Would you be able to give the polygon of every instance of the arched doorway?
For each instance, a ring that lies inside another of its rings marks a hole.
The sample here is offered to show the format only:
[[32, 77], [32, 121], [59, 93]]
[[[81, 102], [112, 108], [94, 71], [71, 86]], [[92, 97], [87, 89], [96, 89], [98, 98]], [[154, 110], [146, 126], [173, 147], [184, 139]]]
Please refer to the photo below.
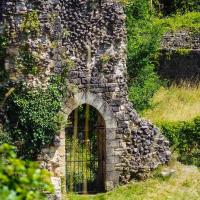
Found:
[[105, 179], [106, 165], [105, 161], [106, 155], [106, 129], [104, 120], [100, 113], [92, 106], [88, 104], [83, 104], [72, 111], [68, 118], [68, 125], [65, 130], [66, 138], [65, 142], [66, 160], [66, 188], [68, 192], [87, 193], [94, 193], [101, 192], [105, 191]]
[[[117, 126], [117, 122], [115, 116], [110, 107], [108, 103], [102, 98], [98, 95], [87, 91], [88, 92], [81, 92], [76, 94], [67, 100], [62, 107], [61, 113], [62, 113], [64, 121], [60, 130], [59, 136], [61, 139], [60, 145], [57, 150], [57, 152], [60, 158], [59, 164], [60, 174], [59, 176], [62, 187], [62, 192], [65, 193], [65, 188], [67, 188], [67, 179], [70, 177], [67, 177], [66, 156], [67, 155], [66, 150], [66, 123], [70, 121], [69, 119], [72, 112], [76, 110], [76, 108], [85, 104], [97, 109], [95, 110], [101, 114], [99, 115], [103, 117], [105, 124], [105, 138], [106, 142], [105, 147], [106, 152], [105, 155], [105, 164], [104, 183], [102, 184], [105, 188], [105, 191], [109, 191], [113, 189], [117, 185], [119, 184], [119, 173], [116, 169], [117, 165], [119, 162], [119, 153], [121, 152], [120, 147], [120, 143], [119, 139], [116, 134]], [[56, 188], [58, 184], [54, 184]], [[88, 188], [87, 191], [88, 193]]]

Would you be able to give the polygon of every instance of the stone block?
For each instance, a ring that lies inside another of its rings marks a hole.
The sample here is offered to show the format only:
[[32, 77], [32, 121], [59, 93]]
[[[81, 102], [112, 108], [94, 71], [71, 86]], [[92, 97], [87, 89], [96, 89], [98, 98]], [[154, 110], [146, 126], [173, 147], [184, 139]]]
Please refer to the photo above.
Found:
[[119, 141], [117, 140], [106, 140], [106, 147], [109, 148], [109, 147], [118, 148], [119, 146]]
[[116, 129], [114, 128], [106, 128], [106, 139], [109, 140], [116, 139]]

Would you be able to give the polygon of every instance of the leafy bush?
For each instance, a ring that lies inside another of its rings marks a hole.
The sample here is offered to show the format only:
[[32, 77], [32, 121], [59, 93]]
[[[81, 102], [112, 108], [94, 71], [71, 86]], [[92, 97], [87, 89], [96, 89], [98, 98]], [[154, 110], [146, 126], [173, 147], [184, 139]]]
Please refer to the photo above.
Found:
[[9, 144], [5, 144], [0, 146], [0, 199], [5, 200], [31, 200], [38, 199], [42, 200], [46, 199], [45, 193], [53, 193], [53, 188], [50, 182], [49, 175], [47, 171], [40, 169], [36, 163], [32, 162], [23, 161], [17, 158], [14, 151], [14, 147], [7, 145]]
[[171, 143], [171, 144], [174, 149], [178, 154], [178, 160], [182, 161], [184, 163], [189, 164], [193, 164], [199, 166], [200, 166], [200, 117], [196, 117], [194, 120], [186, 122], [162, 122], [158, 123], [166, 137], [168, 138]]
[[138, 73], [137, 78], [136, 78], [130, 83], [129, 88], [129, 98], [133, 103], [137, 110], [141, 111], [145, 109], [146, 108], [150, 107], [150, 100], [153, 96], [156, 91], [160, 88], [161, 81], [159, 79], [157, 75], [154, 71], [154, 66], [150, 64], [142, 68]]
[[[8, 99], [5, 107], [7, 119], [7, 124], [4, 126], [7, 131], [12, 139], [13, 143], [18, 147], [18, 154], [23, 157], [30, 159], [34, 159], [37, 154], [43, 147], [52, 143], [55, 134], [58, 129], [59, 125], [59, 117], [58, 113], [60, 109], [63, 96], [62, 91], [60, 87], [57, 83], [52, 83], [47, 89], [35, 88], [27, 88], [21, 84], [17, 86], [12, 94]], [[26, 149], [26, 151], [23, 150]]]
[[149, 2], [146, 0], [144, 1], [136, 0], [130, 2], [126, 8], [127, 20], [128, 46], [128, 57], [127, 62], [129, 78], [129, 98], [132, 102], [137, 110], [142, 110], [149, 106], [149, 101], [155, 92], [160, 86], [159, 78], [155, 71], [155, 58], [159, 50], [161, 37], [163, 31], [161, 27], [154, 23], [152, 14], [149, 8]]

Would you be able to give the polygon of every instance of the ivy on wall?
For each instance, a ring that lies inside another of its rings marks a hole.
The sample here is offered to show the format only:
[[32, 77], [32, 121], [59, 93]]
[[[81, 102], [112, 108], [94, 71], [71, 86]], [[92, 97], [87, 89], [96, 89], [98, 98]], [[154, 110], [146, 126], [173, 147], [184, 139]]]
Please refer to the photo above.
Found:
[[[60, 51], [60, 55], [62, 59], [62, 69], [58, 72], [47, 75], [49, 76], [49, 80], [45, 88], [38, 85], [33, 87], [26, 83], [26, 81], [21, 78], [11, 82], [8, 77], [4, 82], [4, 87], [1, 88], [1, 111], [4, 114], [0, 116], [0, 143], [6, 142], [14, 144], [17, 148], [17, 152], [20, 157], [27, 159], [35, 159], [42, 148], [52, 144], [55, 135], [58, 131], [62, 122], [62, 117], [59, 113], [61, 108], [61, 104], [72, 86], [67, 81], [68, 72], [71, 67], [73, 67], [73, 62], [65, 54], [65, 50], [61, 49], [56, 45], [55, 47], [51, 47], [51, 49], [56, 49]], [[44, 66], [41, 66], [40, 57], [37, 52], [32, 50], [27, 40], [31, 40], [37, 35], [41, 34], [41, 26], [38, 12], [33, 11], [26, 14], [23, 21], [20, 26], [20, 34], [24, 35], [24, 41], [19, 44], [14, 59], [15, 64], [14, 66], [18, 73], [24, 76], [19, 76], [21, 77], [35, 76], [39, 77], [40, 73], [43, 73]], [[0, 58], [2, 58], [2, 67], [3, 65], [3, 60], [6, 55], [5, 53], [8, 38], [5, 35], [0, 38]], [[50, 43], [57, 43], [57, 39], [51, 39]], [[38, 48], [42, 51], [43, 47], [38, 44]], [[0, 70], [1, 74], [3, 77], [3, 70]], [[12, 88], [11, 92], [8, 91]]]
[[[46, 90], [39, 88], [29, 88], [25, 86], [21, 83], [16, 87], [14, 92], [8, 99], [5, 106], [6, 110], [6, 115], [8, 119], [6, 126], [7, 127], [7, 131], [12, 139], [12, 142], [18, 147], [18, 151], [19, 155], [30, 159], [34, 159], [36, 155], [40, 152], [41, 148], [52, 143], [56, 131], [58, 131], [60, 123], [59, 122], [59, 117], [58, 113], [60, 109], [63, 96], [60, 90], [60, 85], [56, 82], [52, 81]], [[26, 149], [26, 151], [23, 150]]]
[[16, 68], [22, 71], [23, 74], [28, 74], [37, 75], [39, 73], [40, 69], [37, 62], [37, 58], [36, 55], [33, 55], [32, 51], [30, 51], [28, 44], [24, 44], [20, 49], [19, 51], [19, 55], [17, 56], [15, 61], [16, 63]]
[[8, 44], [8, 40], [7, 37], [6, 37], [2, 35], [0, 35], [0, 79], [1, 81], [5, 79], [6, 77], [6, 73], [4, 67], [4, 58], [6, 54], [6, 49]]

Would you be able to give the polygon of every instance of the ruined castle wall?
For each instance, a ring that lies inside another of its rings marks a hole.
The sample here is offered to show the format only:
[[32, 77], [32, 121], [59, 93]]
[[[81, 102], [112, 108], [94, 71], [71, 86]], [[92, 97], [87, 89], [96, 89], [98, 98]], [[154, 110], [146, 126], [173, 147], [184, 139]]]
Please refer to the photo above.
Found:
[[200, 36], [198, 32], [193, 32], [185, 30], [180, 30], [182, 31], [171, 32], [167, 33], [164, 37], [162, 41], [161, 48], [161, 54], [158, 69], [159, 74], [163, 77], [171, 80], [176, 82], [187, 81], [195, 82], [200, 80]]
[[[45, 1], [39, 0], [22, 0], [18, 1], [10, 0], [6, 2], [6, 10], [4, 13], [4, 18], [7, 22], [7, 27], [10, 43], [5, 64], [11, 78], [24, 80], [30, 87], [39, 86], [44, 87], [48, 84], [49, 76], [58, 73], [62, 71], [63, 62], [66, 62], [65, 56], [74, 62], [74, 66], [69, 73], [69, 82], [75, 85], [77, 89], [76, 94], [63, 102], [63, 113], [67, 119], [70, 112], [82, 103], [87, 103], [93, 106], [102, 113], [105, 120], [109, 120], [111, 115], [117, 125], [106, 131], [107, 137], [106, 161], [107, 163], [106, 176], [106, 187], [108, 191], [119, 184], [123, 184], [127, 183], [134, 178], [146, 178], [151, 170], [155, 168], [160, 164], [166, 163], [170, 157], [169, 144], [154, 125], [147, 121], [140, 118], [127, 98], [127, 86], [126, 81], [127, 77], [126, 62], [126, 42], [125, 17], [121, 5], [114, 1], [68, 0], [49, 0]], [[28, 37], [29, 47], [38, 55], [41, 68], [41, 72], [36, 76], [19, 74], [13, 61], [14, 57], [16, 56], [20, 45], [27, 39], [20, 28], [26, 14], [33, 10], [37, 10], [41, 24], [39, 32], [29, 38]], [[56, 136], [54, 147], [44, 149], [39, 158], [44, 161], [42, 165], [51, 171], [56, 179], [58, 191], [60, 190], [60, 177], [65, 176], [65, 134], [62, 129], [60, 136]]]

